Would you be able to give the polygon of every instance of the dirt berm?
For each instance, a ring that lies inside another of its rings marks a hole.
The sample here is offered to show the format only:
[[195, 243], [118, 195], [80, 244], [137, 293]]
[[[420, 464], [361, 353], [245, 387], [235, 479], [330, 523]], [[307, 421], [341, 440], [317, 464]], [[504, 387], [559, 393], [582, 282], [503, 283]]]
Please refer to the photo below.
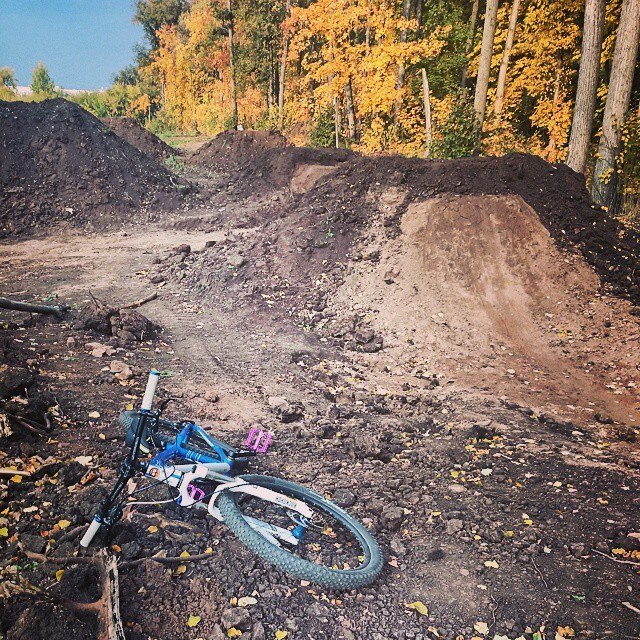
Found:
[[6, 235], [37, 227], [45, 229], [53, 224], [87, 225], [91, 228], [102, 229], [125, 222], [145, 220], [150, 212], [176, 208], [182, 202], [182, 192], [189, 188], [168, 170], [112, 132], [96, 118], [77, 105], [61, 98], [38, 103], [0, 102], [0, 222], [2, 234]]
[[[608, 403], [605, 382], [598, 367], [610, 363], [634, 370], [633, 348], [623, 346], [637, 334], [637, 320], [630, 305], [614, 310], [600, 299], [605, 290], [637, 302], [640, 294], [639, 237], [591, 205], [581, 177], [563, 165], [551, 165], [539, 158], [525, 155], [446, 161], [413, 160], [394, 156], [367, 158], [351, 155], [303, 190], [291, 190], [291, 178], [279, 198], [256, 207], [244, 234], [229, 234], [227, 240], [173, 268], [178, 278], [197, 289], [217, 297], [220, 287], [237, 291], [239, 305], [253, 300], [284, 311], [300, 325], [345, 348], [365, 352], [385, 350], [389, 358], [425, 380], [428, 372], [443, 371], [461, 381], [470, 370], [475, 381], [506, 376], [529, 394], [553, 392], [553, 380], [564, 376], [569, 353], [576, 368], [574, 391], [568, 391], [566, 405], [572, 402], [571, 393]], [[622, 421], [635, 421], [633, 387], [606, 406]], [[250, 162], [259, 182], [270, 171], [273, 149], [254, 152]], [[630, 326], [620, 334], [592, 329], [606, 323], [613, 313], [623, 314]], [[309, 149], [307, 162], [296, 163], [296, 174], [321, 164]], [[295, 159], [296, 150], [284, 146], [278, 153]], [[250, 199], [252, 181], [245, 175], [246, 199]]]
[[128, 117], [106, 117], [100, 119], [108, 128], [114, 132], [121, 138], [158, 162], [163, 163], [172, 155], [178, 155], [179, 152], [168, 145], [150, 131], [139, 124], [135, 119]]

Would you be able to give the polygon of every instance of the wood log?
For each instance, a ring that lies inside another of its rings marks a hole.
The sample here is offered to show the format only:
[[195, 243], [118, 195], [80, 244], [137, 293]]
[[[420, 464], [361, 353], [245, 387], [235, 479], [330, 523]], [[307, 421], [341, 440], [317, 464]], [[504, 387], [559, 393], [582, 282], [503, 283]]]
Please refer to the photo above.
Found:
[[139, 299], [127, 305], [121, 306], [118, 310], [137, 308], [151, 301], [155, 300], [158, 296], [157, 291], [144, 298]]
[[70, 308], [65, 305], [54, 306], [16, 301], [6, 298], [0, 296], [0, 308], [17, 311], [22, 311], [32, 313], [44, 314], [60, 316]]

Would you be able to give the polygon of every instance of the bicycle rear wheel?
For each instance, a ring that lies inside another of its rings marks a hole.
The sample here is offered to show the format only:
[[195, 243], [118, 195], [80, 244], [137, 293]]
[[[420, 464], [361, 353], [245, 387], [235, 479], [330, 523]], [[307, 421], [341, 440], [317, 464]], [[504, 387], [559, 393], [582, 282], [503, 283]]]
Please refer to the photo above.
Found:
[[289, 481], [260, 475], [243, 475], [243, 479], [254, 485], [267, 488], [306, 503], [317, 516], [296, 545], [281, 539], [270, 540], [255, 529], [255, 520], [289, 531], [293, 535], [300, 524], [300, 518], [285, 507], [245, 493], [226, 491], [219, 496], [216, 503], [226, 524], [242, 543], [266, 561], [288, 573], [331, 589], [348, 590], [363, 587], [373, 582], [383, 569], [383, 559], [378, 545], [365, 527], [341, 508], [313, 491]]

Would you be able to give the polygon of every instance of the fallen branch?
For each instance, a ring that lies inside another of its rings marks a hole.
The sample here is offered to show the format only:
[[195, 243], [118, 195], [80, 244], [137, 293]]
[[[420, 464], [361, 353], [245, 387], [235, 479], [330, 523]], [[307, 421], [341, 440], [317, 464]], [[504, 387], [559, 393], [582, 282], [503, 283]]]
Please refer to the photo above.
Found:
[[9, 417], [21, 422], [22, 423], [26, 423], [35, 429], [44, 432], [49, 432], [51, 429], [46, 426], [38, 423], [24, 416], [20, 416], [11, 412], [5, 410], [5, 412]]
[[536, 560], [532, 558], [532, 563], [535, 570], [538, 575], [546, 588], [548, 589], [548, 584], [545, 579], [544, 576], [541, 571], [537, 565], [535, 561]]
[[26, 471], [22, 471], [3, 467], [0, 470], [0, 476], [12, 476], [16, 475], [24, 477], [30, 477], [31, 473]]
[[39, 436], [46, 436], [47, 432], [43, 428], [39, 428], [34, 426], [20, 417], [10, 414], [6, 414], [14, 421], [23, 428], [32, 433]]
[[59, 602], [70, 611], [83, 614], [92, 613], [97, 614], [99, 627], [98, 640], [126, 640], [121, 619], [119, 603], [119, 579], [116, 557], [105, 549], [101, 549], [94, 557], [76, 557], [56, 558], [25, 551], [27, 557], [45, 562], [51, 562], [60, 563], [61, 561], [97, 565], [100, 572], [101, 580], [102, 594], [99, 600], [89, 603], [81, 603], [69, 600], [63, 600]]
[[53, 306], [47, 305], [28, 303], [17, 301], [2, 297], [0, 297], [0, 308], [4, 309], [34, 313], [60, 316], [71, 308], [66, 305]]
[[158, 296], [157, 291], [144, 298], [139, 299], [127, 305], [122, 306], [119, 308], [120, 310], [124, 309], [128, 309], [137, 308], [151, 301], [155, 300]]
[[630, 610], [638, 614], [640, 614], [640, 609], [634, 606], [629, 602], [625, 601], [626, 602], [622, 602], [623, 606], [624, 606]]
[[615, 558], [607, 554], [594, 549], [591, 550], [591, 551], [612, 561], [617, 563], [629, 565], [634, 566], [640, 566], [640, 562], [636, 562], [625, 560]]
[[[184, 557], [180, 556], [166, 557], [158, 555], [144, 557], [133, 560], [120, 562], [120, 568], [130, 568], [141, 564], [148, 560], [164, 564], [178, 564], [205, 560], [213, 557], [214, 553], [203, 553]], [[50, 556], [25, 550], [24, 555], [30, 559], [44, 563], [49, 562], [55, 564], [68, 564], [72, 563], [87, 564], [94, 563], [93, 556], [68, 556], [62, 557]]]
[[123, 562], [119, 565], [123, 568], [130, 568], [141, 564], [148, 560], [164, 564], [179, 564], [187, 562], [192, 562], [209, 559], [215, 555], [212, 553], [203, 553], [184, 557], [180, 556], [166, 557], [158, 555], [145, 557]]

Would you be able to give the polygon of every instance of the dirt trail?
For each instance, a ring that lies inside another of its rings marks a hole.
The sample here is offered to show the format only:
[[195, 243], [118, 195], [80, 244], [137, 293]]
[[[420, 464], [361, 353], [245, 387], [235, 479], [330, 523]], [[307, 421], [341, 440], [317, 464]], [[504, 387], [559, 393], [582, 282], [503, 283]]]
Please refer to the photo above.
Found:
[[[62, 575], [24, 561], [23, 549], [73, 554], [74, 541], [58, 543], [61, 517], [75, 526], [86, 522], [110, 484], [123, 453], [123, 433], [114, 419], [119, 409], [139, 399], [149, 367], [164, 369], [161, 394], [175, 396], [170, 415], [198, 419], [223, 437], [238, 443], [255, 422], [276, 433], [271, 452], [256, 463], [257, 470], [294, 479], [332, 497], [368, 525], [383, 547], [386, 563], [379, 582], [358, 592], [329, 593], [278, 572], [252, 557], [220, 524], [174, 507], [143, 507], [114, 531], [115, 552], [127, 561], [163, 551], [170, 555], [212, 553], [212, 559], [176, 571], [148, 561], [121, 572], [123, 617], [130, 640], [231, 637], [239, 627], [242, 640], [264, 640], [286, 630], [288, 640], [425, 640], [491, 637], [551, 640], [569, 626], [576, 639], [633, 639], [640, 631], [637, 614], [622, 603], [639, 606], [640, 580], [636, 566], [613, 562], [640, 558], [637, 524], [640, 489], [637, 435], [638, 324], [630, 302], [607, 296], [585, 254], [615, 287], [625, 283], [636, 240], [627, 238], [615, 253], [615, 223], [605, 217], [589, 228], [568, 227], [591, 218], [573, 174], [524, 157], [443, 164], [392, 158], [326, 157], [309, 150], [289, 152], [277, 135], [268, 134], [265, 149], [251, 147], [255, 167], [243, 174], [205, 163], [187, 169], [208, 195], [199, 211], [174, 210], [154, 224], [130, 225], [116, 233], [80, 233], [56, 228], [46, 236], [0, 242], [0, 292], [24, 299], [59, 297], [73, 306], [71, 317], [57, 321], [2, 313], [0, 347], [37, 377], [25, 400], [51, 396], [59, 406], [52, 438], [9, 437], [0, 446], [0, 464], [33, 468], [39, 476], [18, 481], [0, 479], [0, 527], [8, 528], [0, 552], [0, 577], [19, 591], [0, 603], [0, 631], [10, 640], [23, 640], [30, 629], [47, 628], [49, 640], [96, 637], [93, 621], [76, 618], [54, 603], [19, 593], [23, 578], [62, 598], [92, 590], [96, 578], [85, 567], [65, 567]], [[131, 344], [97, 334], [78, 321], [94, 296], [119, 306], [154, 292], [159, 296], [140, 310], [165, 330], [160, 340]], [[250, 133], [236, 143], [230, 133], [217, 142], [229, 142], [240, 164]], [[116, 358], [131, 368], [131, 378], [120, 382], [109, 367]], [[113, 347], [111, 357], [92, 355], [95, 340]], [[279, 409], [282, 398], [297, 409], [285, 419]], [[245, 608], [233, 604], [247, 594], [258, 602]], [[428, 606], [425, 616], [406, 605], [418, 601]], [[284, 186], [268, 176], [285, 167]], [[191, 615], [202, 618], [195, 629], [186, 625]]]

